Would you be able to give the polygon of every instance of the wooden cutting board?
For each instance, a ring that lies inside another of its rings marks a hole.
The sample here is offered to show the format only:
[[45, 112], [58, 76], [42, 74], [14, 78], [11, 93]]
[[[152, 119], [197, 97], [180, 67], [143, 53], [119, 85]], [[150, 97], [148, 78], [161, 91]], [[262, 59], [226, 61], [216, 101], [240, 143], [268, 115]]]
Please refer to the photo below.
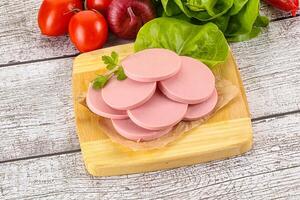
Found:
[[215, 68], [214, 73], [223, 77], [239, 87], [240, 91], [238, 97], [228, 105], [217, 113], [206, 123], [186, 133], [176, 141], [159, 150], [143, 151], [133, 151], [118, 144], [113, 143], [106, 135], [101, 132], [98, 122], [99, 118], [78, 102], [78, 99], [84, 95], [91, 80], [95, 79], [96, 75], [104, 72], [105, 68], [101, 58], [102, 55], [109, 55], [112, 51], [116, 51], [119, 55], [121, 59], [133, 53], [133, 44], [126, 44], [82, 54], [75, 58], [73, 68], [72, 78], [74, 107], [75, 111], [76, 126], [84, 161], [88, 172], [95, 176], [103, 176], [127, 174], [166, 169], [226, 158], [242, 154], [251, 149], [252, 145], [252, 132], [251, 121], [247, 102], [242, 82], [232, 54], [230, 54], [226, 63]]

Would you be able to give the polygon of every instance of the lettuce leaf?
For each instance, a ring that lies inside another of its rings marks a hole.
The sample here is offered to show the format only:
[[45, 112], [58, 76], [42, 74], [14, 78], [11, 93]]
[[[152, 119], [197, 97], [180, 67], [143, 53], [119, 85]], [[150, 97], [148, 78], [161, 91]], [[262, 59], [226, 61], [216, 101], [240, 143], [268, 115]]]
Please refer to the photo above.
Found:
[[230, 10], [228, 14], [231, 15], [235, 15], [239, 13], [244, 6], [248, 1], [249, 0], [234, 0], [233, 5]]
[[162, 0], [161, 2], [165, 12], [167, 16], [171, 16], [180, 14], [181, 12], [180, 8], [176, 5], [174, 1], [170, 0], [171, 1], [167, 0]]
[[180, 55], [189, 56], [198, 59], [206, 64], [210, 67], [214, 66], [225, 61], [227, 57], [229, 49], [227, 42], [223, 34], [216, 25], [212, 23], [208, 23], [204, 25], [194, 25], [190, 23], [178, 19], [165, 17], [160, 17], [162, 18], [157, 18], [145, 24], [140, 30], [137, 36], [134, 47], [136, 52], [148, 48], [164, 48], [172, 50]]
[[[175, 2], [184, 14], [191, 18], [194, 18], [201, 21], [208, 21], [216, 18], [223, 15], [224, 14], [231, 8], [233, 4], [233, 0], [208, 0], [204, 1], [194, 0], [188, 0], [184, 1], [180, 0], [172, 0]], [[163, 0], [161, 1], [165, 1], [167, 0]]]
[[[259, 15], [259, 11], [260, 1], [258, 0], [159, 0], [163, 6], [164, 11], [164, 15], [171, 17], [178, 18], [179, 15], [180, 18], [193, 23], [202, 25], [208, 22], [212, 22], [216, 24], [230, 42], [235, 42], [247, 40], [257, 36], [261, 31], [261, 27], [268, 25], [268, 19]], [[264, 22], [263, 24], [255, 23], [259, 20]], [[186, 16], [185, 19], [182, 15]]]

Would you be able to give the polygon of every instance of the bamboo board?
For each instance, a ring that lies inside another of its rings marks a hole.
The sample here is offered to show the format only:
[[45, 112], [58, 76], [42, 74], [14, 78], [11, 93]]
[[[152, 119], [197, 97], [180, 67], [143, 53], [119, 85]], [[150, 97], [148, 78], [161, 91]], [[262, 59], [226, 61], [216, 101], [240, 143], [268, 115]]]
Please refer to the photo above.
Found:
[[74, 61], [72, 78], [74, 107], [75, 113], [76, 127], [85, 164], [88, 172], [95, 176], [104, 176], [128, 174], [174, 168], [182, 166], [226, 158], [242, 154], [251, 149], [252, 145], [252, 129], [250, 116], [247, 102], [242, 82], [232, 54], [230, 54], [226, 63], [214, 69], [214, 73], [223, 77], [238, 86], [240, 90], [238, 97], [234, 99], [231, 103], [217, 113], [206, 123], [186, 133], [176, 141], [159, 150], [141, 151], [136, 152], [114, 143], [104, 134], [100, 130], [98, 122], [99, 118], [82, 105], [78, 103], [78, 98], [82, 96], [87, 90], [89, 83], [98, 75], [105, 71], [104, 65], [101, 59], [101, 55], [109, 55], [112, 51], [116, 51], [121, 59], [133, 53], [133, 44], [127, 44], [99, 50], [79, 55]]

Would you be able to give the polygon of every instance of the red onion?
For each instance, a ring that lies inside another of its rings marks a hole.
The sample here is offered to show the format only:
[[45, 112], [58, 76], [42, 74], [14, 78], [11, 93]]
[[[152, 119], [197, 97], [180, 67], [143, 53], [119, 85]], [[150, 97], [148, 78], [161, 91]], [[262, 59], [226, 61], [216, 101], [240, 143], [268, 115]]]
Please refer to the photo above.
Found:
[[136, 36], [140, 28], [147, 22], [151, 20], [156, 16], [154, 7], [152, 4], [151, 0], [113, 0], [108, 8], [107, 17], [108, 23], [111, 31], [119, 37], [125, 39], [134, 39]]

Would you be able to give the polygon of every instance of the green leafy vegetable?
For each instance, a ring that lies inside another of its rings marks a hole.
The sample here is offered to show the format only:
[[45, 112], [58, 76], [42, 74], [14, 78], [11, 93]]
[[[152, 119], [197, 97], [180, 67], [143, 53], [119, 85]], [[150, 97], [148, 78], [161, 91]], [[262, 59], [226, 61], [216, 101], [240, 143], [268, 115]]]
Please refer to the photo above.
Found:
[[[233, 4], [233, 0], [208, 0], [204, 1], [194, 0], [173, 0], [184, 14], [191, 18], [194, 18], [201, 21], [208, 21], [216, 18], [222, 15], [228, 11], [232, 6]], [[164, 1], [173, 1], [171, 0], [161, 0]]]
[[[267, 18], [259, 15], [259, 8], [260, 0], [160, 0], [161, 6], [164, 10], [162, 16], [168, 16], [174, 18], [179, 18], [191, 22], [195, 24], [202, 25], [208, 22], [212, 22], [216, 24], [224, 34], [228, 41], [235, 42], [246, 40], [250, 39], [257, 36], [261, 31], [261, 27], [267, 26], [269, 22]], [[256, 23], [256, 21], [263, 19], [264, 23], [262, 24]], [[181, 16], [184, 14], [185, 18]]]
[[244, 6], [248, 1], [249, 0], [234, 0], [233, 5], [231, 8], [229, 13], [227, 14], [231, 15], [235, 15], [239, 13]]
[[172, 18], [157, 18], [145, 24], [140, 30], [137, 36], [134, 47], [136, 52], [148, 48], [164, 48], [169, 49], [174, 51], [178, 54], [192, 57], [200, 60], [206, 64], [210, 67], [223, 62], [226, 60], [228, 53], [228, 45], [226, 40], [223, 34], [214, 23], [208, 23], [204, 25], [194, 25], [185, 21], [180, 20]]
[[125, 80], [127, 77], [124, 72], [124, 71], [123, 67], [119, 65], [119, 58], [117, 53], [113, 51], [110, 56], [102, 56], [102, 60], [106, 66], [107, 70], [109, 70], [106, 74], [102, 75], [98, 75], [92, 82], [92, 85], [94, 89], [99, 89], [104, 87], [112, 76], [115, 75], [118, 81], [119, 80]]
[[176, 4], [174, 1], [162, 0], [161, 3], [162, 1], [162, 5], [166, 14], [169, 16], [176, 15], [181, 13], [180, 9]]

